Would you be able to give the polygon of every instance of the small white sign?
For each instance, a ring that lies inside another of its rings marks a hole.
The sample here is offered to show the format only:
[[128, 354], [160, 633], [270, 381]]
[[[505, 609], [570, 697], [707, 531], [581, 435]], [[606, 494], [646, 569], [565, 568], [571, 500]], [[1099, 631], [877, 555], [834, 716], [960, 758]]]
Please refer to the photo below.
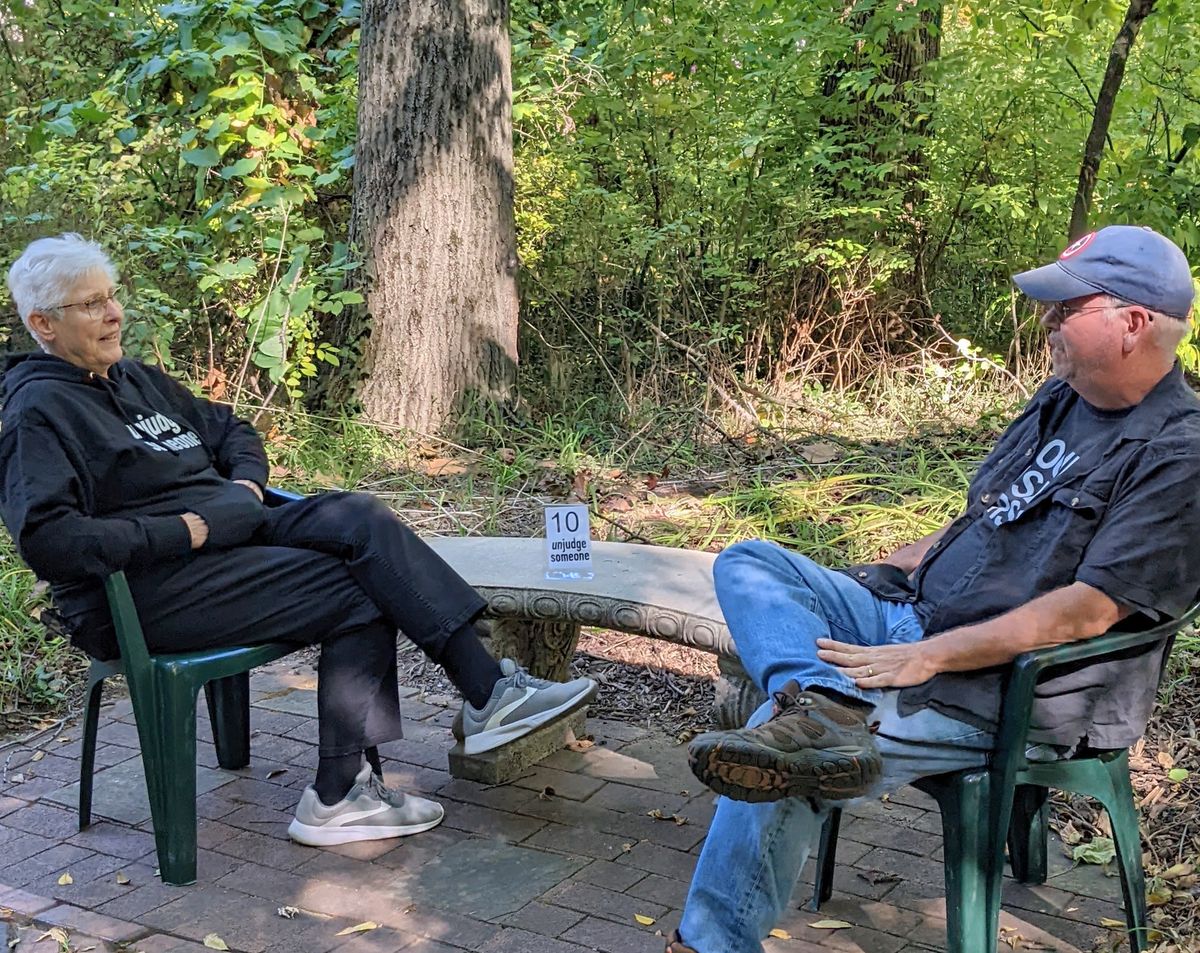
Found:
[[546, 506], [545, 513], [547, 568], [546, 577], [550, 579], [566, 579], [593, 578], [590, 544], [590, 531], [588, 507], [584, 504]]

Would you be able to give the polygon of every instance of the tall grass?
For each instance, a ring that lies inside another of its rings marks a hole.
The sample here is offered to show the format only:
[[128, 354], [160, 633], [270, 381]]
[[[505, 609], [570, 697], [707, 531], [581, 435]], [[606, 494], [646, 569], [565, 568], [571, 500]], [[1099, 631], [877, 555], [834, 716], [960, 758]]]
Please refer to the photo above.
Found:
[[64, 703], [75, 684], [82, 664], [81, 658], [64, 639], [51, 633], [39, 620], [40, 613], [48, 604], [48, 599], [32, 573], [22, 564], [8, 535], [0, 529], [0, 713], [53, 711]]

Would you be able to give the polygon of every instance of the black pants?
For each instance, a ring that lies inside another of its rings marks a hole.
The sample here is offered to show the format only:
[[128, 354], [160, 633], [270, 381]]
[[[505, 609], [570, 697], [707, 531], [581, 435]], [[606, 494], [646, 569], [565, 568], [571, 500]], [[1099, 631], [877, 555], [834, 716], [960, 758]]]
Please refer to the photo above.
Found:
[[437, 662], [450, 635], [480, 615], [487, 603], [382, 503], [367, 494], [327, 493], [267, 509], [267, 523], [252, 544], [221, 551], [201, 551], [128, 579], [151, 652], [175, 652], [277, 641], [321, 646], [318, 680], [319, 743], [321, 756], [347, 755], [401, 737], [395, 642], [398, 629]]

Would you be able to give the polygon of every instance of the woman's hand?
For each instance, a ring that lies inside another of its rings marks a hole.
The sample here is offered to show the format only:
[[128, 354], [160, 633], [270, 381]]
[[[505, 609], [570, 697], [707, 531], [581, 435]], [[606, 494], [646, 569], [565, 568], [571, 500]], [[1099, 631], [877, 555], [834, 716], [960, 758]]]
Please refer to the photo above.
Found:
[[193, 550], [201, 548], [207, 542], [209, 530], [206, 521], [196, 513], [188, 512], [181, 516], [187, 527], [191, 538], [191, 546]]
[[931, 639], [912, 643], [877, 646], [864, 646], [839, 642], [831, 639], [817, 639], [818, 657], [843, 669], [846, 675], [854, 679], [857, 686], [862, 689], [895, 688], [908, 687], [921, 684], [941, 671], [936, 662]]
[[263, 492], [261, 487], [252, 480], [243, 479], [241, 480], [232, 481], [235, 483], [249, 488], [257, 497], [261, 503], [263, 500]]

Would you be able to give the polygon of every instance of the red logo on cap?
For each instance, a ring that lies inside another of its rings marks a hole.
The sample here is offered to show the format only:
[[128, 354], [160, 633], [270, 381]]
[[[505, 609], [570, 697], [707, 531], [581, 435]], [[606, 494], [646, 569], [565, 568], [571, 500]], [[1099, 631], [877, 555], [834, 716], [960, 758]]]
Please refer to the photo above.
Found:
[[1059, 256], [1059, 260], [1065, 260], [1074, 256], [1079, 253], [1087, 247], [1095, 237], [1096, 232], [1091, 232], [1078, 239], [1066, 248]]

